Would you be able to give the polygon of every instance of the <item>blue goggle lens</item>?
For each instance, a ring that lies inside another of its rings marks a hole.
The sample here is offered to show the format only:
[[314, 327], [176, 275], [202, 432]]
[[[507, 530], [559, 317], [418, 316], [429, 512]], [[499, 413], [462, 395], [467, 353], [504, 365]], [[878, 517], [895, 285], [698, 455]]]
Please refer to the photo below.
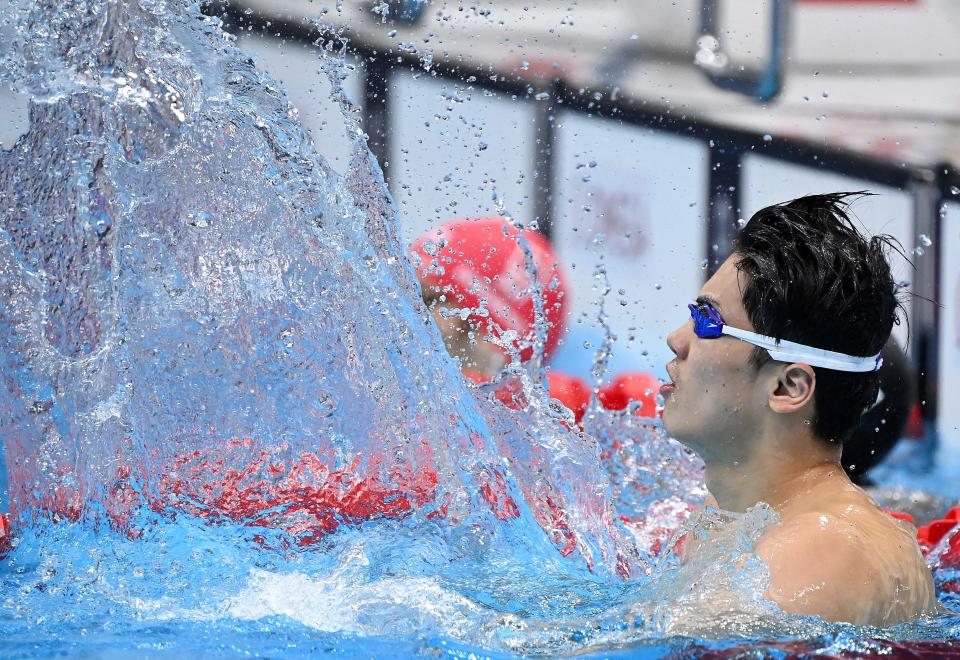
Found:
[[707, 339], [712, 338], [717, 338], [722, 335], [723, 321], [719, 314], [709, 305], [692, 303], [688, 305], [694, 325], [694, 332], [698, 337]]

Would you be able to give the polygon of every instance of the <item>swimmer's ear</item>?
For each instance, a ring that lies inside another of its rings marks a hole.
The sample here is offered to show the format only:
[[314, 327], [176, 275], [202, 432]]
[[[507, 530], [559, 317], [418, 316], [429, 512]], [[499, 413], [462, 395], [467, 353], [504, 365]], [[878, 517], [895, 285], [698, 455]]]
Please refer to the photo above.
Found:
[[769, 405], [774, 412], [783, 413], [789, 413], [798, 412], [812, 402], [816, 384], [816, 377], [813, 368], [808, 365], [800, 363], [790, 363], [779, 370], [776, 388], [769, 396]]

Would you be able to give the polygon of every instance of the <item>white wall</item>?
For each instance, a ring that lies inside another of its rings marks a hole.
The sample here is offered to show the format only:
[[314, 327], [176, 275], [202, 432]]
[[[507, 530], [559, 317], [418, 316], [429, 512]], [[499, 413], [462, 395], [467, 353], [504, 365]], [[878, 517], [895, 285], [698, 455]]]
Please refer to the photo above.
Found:
[[399, 211], [402, 237], [408, 243], [428, 228], [456, 218], [473, 218], [498, 215], [493, 197], [496, 193], [503, 199], [506, 211], [523, 223], [533, 219], [533, 205], [534, 109], [532, 103], [493, 94], [466, 84], [434, 79], [427, 73], [398, 72], [391, 79], [391, 154], [387, 174]]
[[[607, 268], [612, 290], [605, 304], [611, 328], [617, 336], [612, 370], [639, 368], [665, 375], [664, 364], [673, 357], [665, 343], [666, 334], [689, 318], [686, 305], [695, 298], [706, 273], [701, 266], [705, 251], [705, 203], [708, 150], [702, 142], [666, 135], [605, 119], [560, 112], [557, 133], [554, 206], [554, 240], [565, 265], [570, 269], [574, 313], [571, 322], [571, 338], [555, 361], [582, 376], [584, 370], [573, 365], [589, 364], [600, 333], [595, 323], [599, 291], [592, 272], [601, 260]], [[592, 347], [584, 348], [582, 341], [590, 341]]]

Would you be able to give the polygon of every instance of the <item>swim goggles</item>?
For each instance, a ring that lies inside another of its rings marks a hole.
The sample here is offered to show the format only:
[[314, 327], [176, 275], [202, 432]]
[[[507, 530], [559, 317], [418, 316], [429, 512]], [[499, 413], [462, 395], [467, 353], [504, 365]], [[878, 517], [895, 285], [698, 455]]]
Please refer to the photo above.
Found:
[[870, 372], [878, 370], [883, 362], [880, 354], [867, 357], [854, 356], [812, 347], [806, 345], [785, 340], [781, 340], [725, 325], [724, 321], [720, 315], [709, 303], [700, 301], [688, 305], [694, 325], [694, 331], [697, 336], [704, 339], [718, 338], [725, 334], [767, 350], [773, 360], [785, 362], [794, 362], [807, 364], [811, 366], [846, 372]]

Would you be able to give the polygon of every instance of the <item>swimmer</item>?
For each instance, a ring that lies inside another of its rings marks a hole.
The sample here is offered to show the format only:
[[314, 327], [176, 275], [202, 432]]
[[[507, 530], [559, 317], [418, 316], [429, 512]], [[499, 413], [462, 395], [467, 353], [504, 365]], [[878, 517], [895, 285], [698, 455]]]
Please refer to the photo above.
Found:
[[[522, 362], [531, 359], [536, 338], [535, 306], [524, 251], [519, 244], [519, 231], [501, 217], [453, 221], [421, 236], [411, 246], [424, 301], [431, 310], [448, 352], [459, 361], [464, 375], [479, 384], [493, 380], [510, 361], [511, 348]], [[543, 350], [543, 360], [547, 362], [555, 351], [564, 332], [567, 301], [565, 276], [546, 237], [528, 229], [524, 234], [536, 266], [536, 283], [542, 297], [544, 317], [547, 327]], [[574, 415], [574, 422], [579, 425], [589, 404], [590, 386], [580, 379], [550, 369], [546, 377], [550, 396], [562, 402]], [[498, 390], [497, 398], [509, 408], [519, 406], [508, 383]], [[507, 342], [508, 333], [514, 333], [515, 339]]]
[[[521, 360], [531, 359], [536, 333], [535, 309], [530, 278], [524, 262], [525, 255], [519, 244], [519, 231], [501, 217], [452, 221], [426, 233], [415, 240], [410, 249], [421, 285], [424, 300], [432, 312], [449, 353], [459, 360], [465, 373], [475, 381], [484, 382], [493, 379], [509, 361], [508, 342], [503, 341], [507, 332], [516, 332], [515, 346]], [[543, 349], [545, 360], [555, 351], [564, 330], [567, 304], [565, 276], [547, 239], [536, 231], [528, 230], [523, 232], [536, 264], [536, 282], [541, 292], [547, 330]]]
[[[512, 342], [522, 362], [532, 358], [536, 321], [530, 280], [519, 241], [519, 231], [501, 217], [473, 220], [456, 220], [421, 235], [410, 248], [425, 303], [431, 311], [449, 353], [459, 361], [464, 375], [479, 384], [494, 379], [508, 363], [511, 354], [502, 340], [507, 332], [516, 333], [517, 341]], [[532, 229], [523, 232], [534, 258], [547, 328], [542, 357], [547, 364], [555, 352], [566, 329], [566, 311], [569, 305], [565, 273], [546, 237]], [[655, 417], [656, 378], [649, 374], [633, 372], [619, 375], [597, 393], [599, 401], [607, 409], [622, 410], [632, 401], [642, 402], [635, 414], [648, 417]], [[589, 405], [591, 388], [583, 379], [548, 367], [547, 383], [550, 396], [562, 402], [575, 415], [575, 423], [579, 425]], [[509, 396], [500, 396], [500, 401], [510, 406]]]
[[741, 513], [763, 501], [779, 514], [779, 523], [766, 530], [755, 550], [770, 570], [768, 596], [787, 612], [862, 625], [888, 626], [915, 619], [938, 607], [931, 575], [922, 558], [912, 526], [886, 515], [845, 473], [840, 464], [842, 450], [864, 411], [877, 399], [880, 356], [900, 307], [886, 254], [893, 244], [885, 235], [866, 240], [847, 217], [849, 193], [809, 196], [758, 211], [736, 236], [733, 253], [703, 286], [697, 300], [689, 306], [691, 319], [668, 336], [667, 342], [675, 357], [666, 367], [672, 381], [660, 388], [665, 400], [663, 419], [668, 433], [703, 457], [710, 504]]

